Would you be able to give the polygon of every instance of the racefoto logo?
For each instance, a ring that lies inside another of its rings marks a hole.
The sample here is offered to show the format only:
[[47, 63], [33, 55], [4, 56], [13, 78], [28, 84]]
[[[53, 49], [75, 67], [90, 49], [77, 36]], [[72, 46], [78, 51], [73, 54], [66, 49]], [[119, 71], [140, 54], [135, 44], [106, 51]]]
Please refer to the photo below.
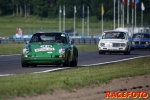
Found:
[[144, 91], [137, 91], [139, 92], [133, 91], [124, 91], [112, 92], [108, 91], [104, 94], [106, 94], [106, 98], [122, 98], [123, 99], [132, 98], [136, 99], [134, 98], [144, 98], [142, 99], [148, 98], [148, 92]]

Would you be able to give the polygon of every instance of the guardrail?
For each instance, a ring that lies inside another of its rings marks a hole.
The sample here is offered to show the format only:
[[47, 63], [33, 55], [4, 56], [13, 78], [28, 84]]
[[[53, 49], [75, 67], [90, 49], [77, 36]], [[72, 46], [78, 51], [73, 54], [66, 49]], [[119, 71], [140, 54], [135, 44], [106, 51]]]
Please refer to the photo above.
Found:
[[29, 38], [25, 39], [21, 39], [17, 38], [19, 39], [0, 39], [0, 44], [4, 44], [13, 43], [19, 43], [17, 44], [22, 43], [27, 43], [25, 42], [31, 40]]
[[[73, 43], [76, 44], [98, 44], [99, 40], [99, 38], [72, 38]], [[31, 39], [29, 38], [21, 39], [17, 38], [15, 39], [0, 39], [0, 44], [5, 44], [12, 43], [16, 43], [20, 44], [21, 43], [25, 43]]]
[[76, 44], [98, 44], [99, 40], [99, 38], [72, 38], [73, 43]]

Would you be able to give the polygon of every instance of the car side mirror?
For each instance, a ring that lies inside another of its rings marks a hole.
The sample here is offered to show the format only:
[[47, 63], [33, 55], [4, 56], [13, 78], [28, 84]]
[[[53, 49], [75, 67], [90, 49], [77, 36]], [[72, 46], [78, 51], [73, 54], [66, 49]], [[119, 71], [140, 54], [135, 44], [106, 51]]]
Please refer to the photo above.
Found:
[[101, 37], [99, 37], [99, 40], [101, 40]]
[[26, 44], [29, 44], [29, 41], [26, 41]]

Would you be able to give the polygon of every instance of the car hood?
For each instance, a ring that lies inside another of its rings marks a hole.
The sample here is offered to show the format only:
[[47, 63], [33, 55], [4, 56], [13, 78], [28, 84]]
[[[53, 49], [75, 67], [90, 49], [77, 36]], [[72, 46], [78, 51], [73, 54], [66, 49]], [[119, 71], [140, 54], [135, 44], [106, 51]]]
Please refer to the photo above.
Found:
[[124, 43], [128, 41], [125, 39], [101, 39], [100, 42], [109, 43]]
[[51, 57], [49, 56], [54, 57], [57, 55], [60, 55], [59, 50], [61, 48], [65, 48], [65, 45], [64, 44], [52, 43], [30, 43], [29, 46], [32, 56], [41, 57]]
[[133, 38], [132, 41], [146, 41], [144, 42], [150, 41], [150, 39], [148, 38]]

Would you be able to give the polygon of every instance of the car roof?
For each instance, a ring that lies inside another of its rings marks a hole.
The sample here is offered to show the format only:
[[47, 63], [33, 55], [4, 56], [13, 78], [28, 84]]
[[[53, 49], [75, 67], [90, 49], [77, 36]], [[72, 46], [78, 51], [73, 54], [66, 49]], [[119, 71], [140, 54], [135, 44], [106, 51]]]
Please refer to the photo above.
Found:
[[133, 33], [136, 34], [149, 34], [150, 36], [150, 33], [142, 32], [138, 32], [140, 33]]
[[129, 31], [117, 30], [108, 30], [106, 31], [103, 32], [127, 32]]
[[125, 32], [129, 33], [128, 30], [127, 30], [124, 28], [119, 28], [112, 30], [107, 30], [103, 32]]
[[119, 27], [121, 28], [114, 29], [116, 30], [125, 32], [129, 32], [127, 29], [123, 28]]

